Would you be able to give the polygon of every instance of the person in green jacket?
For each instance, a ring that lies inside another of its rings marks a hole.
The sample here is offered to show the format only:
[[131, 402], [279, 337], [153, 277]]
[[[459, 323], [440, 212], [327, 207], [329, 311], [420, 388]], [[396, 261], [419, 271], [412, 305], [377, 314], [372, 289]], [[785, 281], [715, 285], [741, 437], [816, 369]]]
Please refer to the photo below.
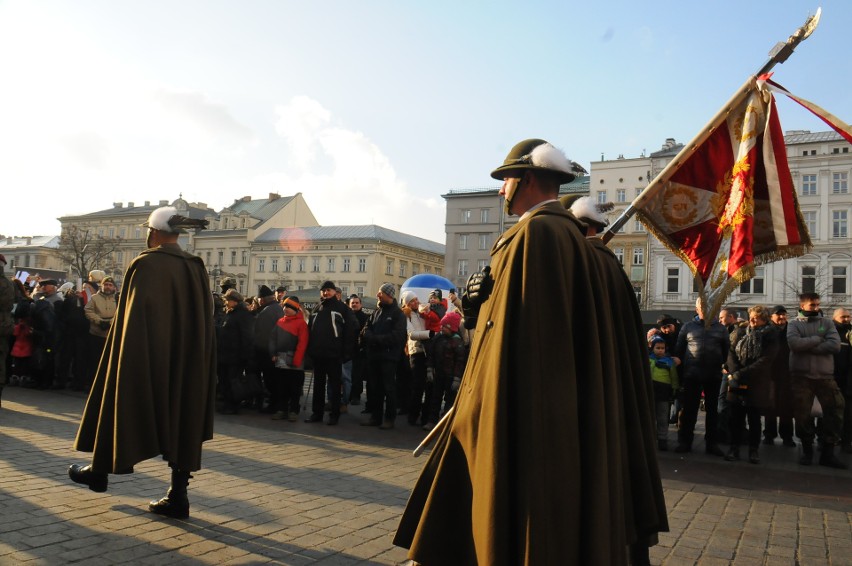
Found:
[[649, 362], [653, 384], [654, 398], [657, 426], [658, 450], [667, 451], [667, 443], [670, 405], [675, 393], [679, 387], [676, 361], [667, 353], [665, 340], [659, 336], [653, 336], [650, 342]]

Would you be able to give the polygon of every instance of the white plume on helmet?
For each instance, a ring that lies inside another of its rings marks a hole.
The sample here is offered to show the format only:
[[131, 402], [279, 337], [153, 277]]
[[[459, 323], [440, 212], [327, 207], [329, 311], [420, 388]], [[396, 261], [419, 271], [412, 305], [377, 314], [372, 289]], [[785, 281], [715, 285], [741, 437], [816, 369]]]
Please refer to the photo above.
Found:
[[177, 209], [173, 206], [167, 206], [165, 207], [158, 208], [151, 212], [145, 226], [153, 229], [171, 233], [176, 231], [168, 224], [169, 219], [170, 219], [177, 214]]
[[530, 163], [535, 166], [564, 172], [573, 175], [586, 172], [584, 168], [575, 162], [571, 160], [559, 149], [549, 143], [545, 143], [535, 147], [529, 155]]
[[597, 204], [590, 196], [583, 196], [574, 201], [570, 207], [571, 212], [579, 219], [591, 221], [606, 227], [609, 223], [606, 213], [614, 208], [613, 203]]

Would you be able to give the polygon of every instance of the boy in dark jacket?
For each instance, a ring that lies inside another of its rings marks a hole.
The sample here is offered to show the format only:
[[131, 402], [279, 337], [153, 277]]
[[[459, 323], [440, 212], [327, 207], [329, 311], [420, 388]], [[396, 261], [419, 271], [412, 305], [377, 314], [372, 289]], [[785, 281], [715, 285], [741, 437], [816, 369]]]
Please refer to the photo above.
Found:
[[444, 315], [441, 321], [441, 334], [435, 337], [433, 346], [435, 379], [433, 392], [424, 430], [431, 430], [437, 422], [442, 410], [446, 412], [453, 404], [463, 376], [467, 359], [467, 352], [459, 332], [461, 317], [458, 312], [451, 312]]

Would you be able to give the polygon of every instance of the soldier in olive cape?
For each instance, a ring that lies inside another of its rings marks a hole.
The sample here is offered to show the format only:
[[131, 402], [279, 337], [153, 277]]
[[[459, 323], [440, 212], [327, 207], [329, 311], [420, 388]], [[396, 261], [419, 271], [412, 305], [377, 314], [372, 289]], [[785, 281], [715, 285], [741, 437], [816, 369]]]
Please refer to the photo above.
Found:
[[626, 491], [625, 475], [629, 473], [621, 413], [617, 350], [621, 334], [611, 319], [599, 254], [584, 240], [585, 226], [557, 201], [558, 188], [584, 170], [545, 140], [533, 139], [518, 143], [491, 176], [505, 182], [499, 194], [504, 195], [508, 213], [522, 216], [492, 247], [490, 272], [472, 275], [463, 298], [466, 327], [476, 326], [465, 374], [452, 412], [408, 501], [394, 543], [410, 549], [409, 557], [422, 565], [627, 564], [629, 546], [636, 541], [636, 531], [628, 526], [628, 502], [636, 499]]
[[138, 462], [160, 455], [167, 461], [172, 471], [171, 487], [166, 497], [148, 504], [151, 512], [182, 519], [189, 515], [189, 504], [186, 491], [191, 472], [201, 469], [201, 443], [212, 438], [216, 375], [216, 363], [212, 295], [203, 261], [181, 249], [177, 242], [180, 233], [205, 226], [207, 222], [180, 216], [174, 207], [163, 207], [153, 211], [145, 225], [149, 229], [146, 249], [130, 265], [125, 275], [119, 302], [84, 412], [74, 447], [80, 451], [93, 453], [91, 465], [72, 465], [69, 470], [70, 479], [97, 492], [107, 491], [108, 473], [130, 473]]

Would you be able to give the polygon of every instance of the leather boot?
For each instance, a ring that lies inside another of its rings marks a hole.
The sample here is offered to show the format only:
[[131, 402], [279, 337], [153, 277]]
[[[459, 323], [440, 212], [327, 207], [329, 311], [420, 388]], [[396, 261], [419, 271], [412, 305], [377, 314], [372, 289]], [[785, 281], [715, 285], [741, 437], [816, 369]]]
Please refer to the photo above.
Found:
[[813, 447], [811, 443], [807, 443], [803, 441], [802, 444], [802, 449], [803, 453], [799, 460], [799, 465], [811, 466], [813, 459]]
[[189, 517], [189, 505], [187, 493], [188, 482], [191, 477], [190, 473], [173, 468], [171, 474], [171, 486], [168, 491], [166, 496], [158, 501], [151, 501], [148, 507], [151, 512], [173, 518], [180, 519], [184, 519]]
[[726, 461], [736, 461], [740, 460], [740, 451], [739, 446], [732, 445], [729, 449], [727, 453], [724, 457]]
[[75, 464], [69, 467], [68, 472], [70, 479], [76, 483], [86, 485], [93, 491], [101, 493], [107, 491], [108, 481], [108, 474], [103, 472], [97, 472], [92, 469], [91, 465], [83, 466]]
[[823, 444], [821, 450], [819, 465], [844, 470], [848, 469], [848, 466], [837, 458], [834, 453], [835, 446], [832, 444]]

